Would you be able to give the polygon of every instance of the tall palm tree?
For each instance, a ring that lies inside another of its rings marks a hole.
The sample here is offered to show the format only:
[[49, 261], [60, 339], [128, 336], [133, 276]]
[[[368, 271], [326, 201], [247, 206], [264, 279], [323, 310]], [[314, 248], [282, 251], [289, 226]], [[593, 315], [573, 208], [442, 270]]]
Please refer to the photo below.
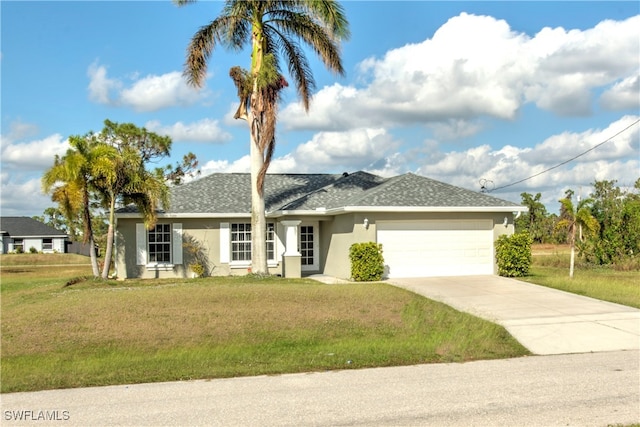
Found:
[[[305, 110], [308, 111], [315, 84], [309, 64], [300, 42], [312, 49], [329, 70], [344, 76], [339, 43], [349, 37], [349, 27], [342, 5], [332, 0], [227, 0], [220, 16], [198, 30], [193, 37], [188, 47], [184, 73], [190, 85], [202, 87], [206, 77], [207, 63], [214, 49], [219, 45], [238, 51], [251, 44], [251, 63], [249, 71], [235, 66], [229, 71], [238, 92], [240, 104], [234, 118], [246, 120], [250, 129], [252, 256], [252, 271], [259, 274], [267, 274], [266, 235], [266, 225], [264, 195], [264, 181], [275, 147], [275, 131], [278, 99], [281, 90], [288, 85], [281, 72], [280, 55], [285, 61]], [[193, 0], [173, 0], [181, 6]]]
[[58, 203], [66, 217], [71, 221], [79, 215], [82, 217], [84, 243], [89, 245], [92, 269], [94, 276], [99, 277], [99, 271], [95, 250], [95, 243], [90, 208], [90, 194], [92, 190], [93, 164], [105, 154], [91, 141], [90, 136], [73, 136], [68, 139], [70, 147], [63, 157], [56, 156], [53, 166], [45, 172], [42, 178], [42, 185], [44, 192], [52, 194], [52, 200]]
[[573, 278], [574, 273], [575, 255], [575, 246], [577, 230], [580, 229], [580, 239], [582, 239], [582, 232], [589, 233], [593, 233], [598, 231], [600, 226], [596, 218], [593, 216], [589, 207], [592, 201], [589, 198], [578, 202], [575, 207], [571, 199], [571, 193], [567, 193], [567, 197], [559, 200], [561, 204], [564, 217], [557, 223], [557, 227], [568, 229], [569, 233], [570, 246], [571, 250], [569, 277]]

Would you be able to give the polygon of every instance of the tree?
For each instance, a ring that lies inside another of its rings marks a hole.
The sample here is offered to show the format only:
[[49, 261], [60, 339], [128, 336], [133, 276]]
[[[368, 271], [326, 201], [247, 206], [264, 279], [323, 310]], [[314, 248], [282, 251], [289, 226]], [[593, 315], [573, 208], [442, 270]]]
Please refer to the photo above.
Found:
[[546, 208], [541, 201], [541, 193], [538, 193], [534, 196], [525, 192], [521, 194], [522, 204], [528, 208], [528, 212], [524, 213], [516, 221], [517, 232], [527, 231], [533, 242], [542, 243], [549, 238], [549, 230], [547, 230], [547, 223], [548, 221]]
[[[578, 202], [575, 208], [571, 198], [573, 192], [567, 192], [565, 198], [558, 200], [561, 204], [561, 218], [557, 224], [557, 227], [564, 228], [569, 230], [570, 247], [571, 248], [569, 278], [573, 278], [574, 273], [576, 236], [578, 228], [586, 233], [596, 233], [599, 228], [599, 223], [591, 213], [590, 207], [591, 199], [586, 199]], [[580, 238], [583, 237], [581, 232]]]
[[[42, 178], [42, 185], [45, 193], [51, 193], [52, 201], [57, 202], [67, 219], [71, 221], [78, 216], [82, 217], [84, 244], [88, 243], [90, 248], [95, 248], [94, 235], [90, 207], [90, 194], [93, 190], [93, 167], [105, 154], [104, 147], [98, 146], [89, 135], [84, 136], [73, 136], [68, 139], [70, 147], [63, 157], [56, 156], [52, 167], [45, 172]], [[94, 276], [99, 277], [99, 270], [95, 250], [90, 251], [92, 268]]]
[[[188, 47], [184, 73], [189, 84], [199, 88], [204, 84], [208, 61], [215, 48], [220, 45], [233, 50], [240, 50], [251, 44], [251, 63], [249, 71], [235, 66], [229, 72], [234, 82], [240, 103], [234, 118], [247, 121], [250, 133], [251, 185], [252, 271], [258, 274], [267, 274], [266, 227], [264, 196], [264, 181], [275, 147], [275, 133], [278, 102], [281, 90], [288, 85], [281, 72], [280, 55], [284, 58], [304, 108], [308, 112], [312, 92], [316, 87], [309, 64], [300, 42], [310, 47], [319, 57], [328, 69], [340, 75], [344, 75], [339, 46], [340, 41], [349, 38], [348, 24], [342, 7], [336, 1], [290, 0], [227, 0], [219, 17], [198, 29]], [[173, 0], [180, 6], [193, 2], [189, 0]]]
[[52, 200], [57, 202], [69, 221], [81, 214], [84, 229], [83, 234], [85, 243], [89, 242], [91, 248], [95, 247], [95, 239], [92, 218], [92, 201], [97, 200], [108, 213], [105, 256], [103, 270], [100, 275], [95, 251], [90, 251], [94, 276], [108, 277], [113, 250], [115, 226], [115, 209], [120, 204], [134, 203], [143, 216], [146, 226], [151, 227], [156, 221], [157, 207], [161, 204], [168, 207], [168, 181], [179, 184], [186, 175], [194, 175], [198, 162], [192, 153], [185, 155], [182, 163], [175, 166], [158, 167], [150, 171], [146, 169], [147, 163], [158, 161], [170, 155], [171, 139], [165, 136], [160, 136], [130, 123], [120, 124], [105, 120], [105, 127], [100, 134], [90, 133], [83, 136], [73, 136], [69, 138], [70, 148], [63, 158], [56, 156], [53, 167], [44, 173], [42, 180], [44, 191], [52, 194]]
[[69, 220], [59, 208], [55, 207], [48, 207], [43, 211], [43, 215], [32, 217], [40, 222], [41, 222], [58, 230], [66, 232], [73, 241], [77, 241], [80, 235], [82, 234], [80, 230], [82, 228], [81, 219], [78, 215], [73, 220]]
[[622, 215], [624, 234], [623, 238], [625, 250], [625, 254], [630, 257], [640, 258], [640, 178], [634, 182], [634, 191], [628, 191], [623, 202], [623, 210]]
[[191, 174], [197, 166], [197, 160], [191, 152], [185, 156], [182, 164], [177, 164], [175, 168], [168, 166], [150, 171], [145, 168], [149, 162], [155, 162], [169, 156], [172, 142], [168, 136], [162, 136], [138, 127], [131, 123], [119, 124], [105, 119], [105, 127], [101, 133], [92, 137], [103, 147], [103, 154], [100, 160], [93, 165], [93, 184], [100, 195], [104, 206], [109, 212], [106, 250], [102, 277], [107, 278], [111, 264], [115, 234], [115, 211], [118, 203], [126, 204], [134, 203], [142, 215], [146, 228], [154, 227], [157, 217], [157, 209], [160, 203], [164, 208], [168, 207], [168, 188], [166, 181], [170, 179], [175, 183], [180, 183], [186, 174]]

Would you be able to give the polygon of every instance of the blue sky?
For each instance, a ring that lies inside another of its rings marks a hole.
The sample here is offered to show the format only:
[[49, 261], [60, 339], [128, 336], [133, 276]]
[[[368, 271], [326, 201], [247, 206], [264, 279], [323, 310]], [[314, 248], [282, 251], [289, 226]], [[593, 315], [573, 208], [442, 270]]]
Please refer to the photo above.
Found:
[[[519, 203], [521, 192], [541, 193], [549, 211], [558, 211], [558, 200], [568, 188], [587, 195], [594, 180], [617, 180], [622, 187], [631, 187], [640, 174], [640, 7], [638, 2], [417, 2], [344, 1], [353, 37], [343, 45], [344, 78], [329, 74], [310, 52], [309, 57], [318, 86], [308, 115], [302, 112], [292, 88], [287, 90], [281, 103], [275, 156], [270, 171], [293, 173], [335, 173], [364, 170], [386, 176], [412, 172], [477, 191], [483, 178], [496, 188], [495, 196]], [[169, 1], [56, 2], [1, 2], [1, 215], [40, 215], [52, 202], [40, 192], [40, 178], [57, 154], [65, 154], [68, 136], [102, 130], [104, 119], [131, 123], [173, 137], [173, 161], [190, 151], [197, 155], [203, 173], [248, 171], [248, 133], [245, 122], [231, 119], [238, 101], [227, 70], [236, 64], [248, 68], [249, 54], [216, 50], [212, 56], [206, 86], [198, 91], [188, 87], [181, 76], [187, 43], [197, 28], [215, 18], [222, 8], [222, 2], [202, 2], [179, 8]], [[602, 142], [626, 128], [619, 136], [572, 162], [517, 185], [508, 185], [546, 170]]]

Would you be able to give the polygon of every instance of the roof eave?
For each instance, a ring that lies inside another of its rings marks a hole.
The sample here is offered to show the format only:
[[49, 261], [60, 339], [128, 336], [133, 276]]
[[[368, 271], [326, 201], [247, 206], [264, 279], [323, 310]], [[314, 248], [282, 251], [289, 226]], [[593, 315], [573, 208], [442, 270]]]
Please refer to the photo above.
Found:
[[[193, 219], [202, 218], [229, 218], [231, 217], [236, 218], [251, 217], [250, 213], [242, 212], [244, 213], [158, 213], [156, 218], [195, 218]], [[141, 219], [142, 215], [139, 213], [135, 213], [132, 212], [128, 213], [122, 213], [116, 214], [116, 219]]]
[[345, 206], [347, 207], [337, 209], [347, 212], [426, 212], [424, 213], [433, 212], [527, 212], [528, 208], [524, 206]]
[[[512, 213], [523, 212], [527, 212], [528, 208], [524, 206], [455, 206], [451, 207], [441, 206], [358, 206], [346, 206], [332, 209], [318, 208], [311, 210], [279, 210], [267, 212], [267, 218], [278, 218], [288, 216], [329, 216], [352, 212], [416, 212], [420, 213], [441, 212], [508, 212]], [[157, 215], [158, 218], [238, 218], [251, 217], [250, 213], [242, 212], [231, 213], [162, 213]], [[137, 219], [142, 217], [139, 213], [119, 213], [116, 218], [133, 219]]]

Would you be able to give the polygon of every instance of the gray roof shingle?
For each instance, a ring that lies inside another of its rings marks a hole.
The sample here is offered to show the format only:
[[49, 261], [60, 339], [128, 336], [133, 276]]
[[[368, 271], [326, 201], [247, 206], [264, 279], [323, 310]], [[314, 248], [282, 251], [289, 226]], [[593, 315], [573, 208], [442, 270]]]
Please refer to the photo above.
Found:
[[3, 232], [8, 234], [13, 237], [67, 237], [66, 233], [49, 226], [30, 217], [0, 217], [0, 230]]
[[[348, 206], [371, 207], [515, 207], [520, 205], [511, 202], [437, 181], [410, 173], [390, 178], [386, 178], [360, 171], [350, 174], [268, 174], [265, 179], [265, 202], [267, 212], [283, 210], [315, 210], [319, 208], [334, 209]], [[215, 173], [194, 181], [172, 188], [169, 213], [198, 214], [250, 213], [251, 204], [250, 185], [250, 173]], [[137, 211], [133, 205], [119, 210], [120, 213]]]

